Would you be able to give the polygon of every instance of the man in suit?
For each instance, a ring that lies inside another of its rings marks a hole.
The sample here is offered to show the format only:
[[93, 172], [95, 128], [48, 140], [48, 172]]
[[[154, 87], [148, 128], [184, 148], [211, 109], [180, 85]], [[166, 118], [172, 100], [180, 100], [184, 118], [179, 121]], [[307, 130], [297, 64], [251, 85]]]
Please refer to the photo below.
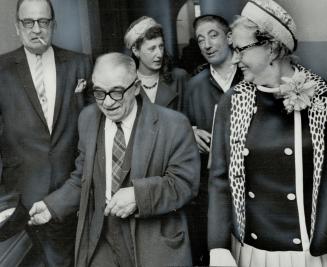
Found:
[[[58, 190], [50, 195], [51, 202], [57, 204], [52, 207], [59, 220], [76, 210], [76, 203], [80, 202], [78, 227], [75, 248], [75, 263], [77, 267], [90, 266], [145, 266], [190, 266], [192, 262], [186, 218], [183, 209], [184, 205], [196, 195], [198, 190], [200, 164], [198, 151], [189, 121], [180, 113], [151, 103], [139, 96], [140, 82], [137, 78], [135, 63], [131, 57], [118, 53], [110, 53], [100, 57], [97, 61], [93, 72], [94, 94], [97, 103], [85, 108], [79, 118], [79, 155], [75, 162], [76, 167], [69, 180]], [[62, 196], [70, 196], [63, 201]]]
[[77, 122], [78, 116], [85, 103], [83, 84], [90, 75], [91, 71], [91, 65], [89, 57], [59, 48], [51, 45], [53, 33], [55, 26], [55, 15], [50, 0], [19, 0], [17, 4], [16, 23], [16, 29], [23, 46], [0, 57], [0, 133], [0, 148], [3, 165], [2, 180], [1, 184], [3, 193], [16, 192], [21, 194], [22, 203], [29, 211], [31, 217], [27, 231], [32, 239], [34, 247], [28, 258], [25, 259], [24, 266], [70, 266], [73, 262], [73, 252], [76, 224], [76, 214], [64, 220], [52, 220], [45, 225], [37, 226], [39, 220], [46, 221], [55, 216], [54, 212], [51, 208], [53, 204], [47, 195], [61, 187], [69, 176], [74, 167], [74, 160], [77, 155]]
[[213, 15], [204, 15], [195, 19], [193, 24], [196, 39], [202, 54], [209, 64], [209, 66], [195, 76], [189, 81], [185, 95], [185, 111], [193, 127], [194, 133], [200, 153], [201, 159], [201, 178], [199, 195], [191, 204], [188, 208], [188, 212], [193, 260], [195, 265], [209, 265], [209, 255], [207, 245], [207, 219], [208, 197], [208, 179], [209, 175], [208, 166], [211, 138], [211, 134], [215, 105], [219, 103], [220, 99], [231, 87], [239, 82], [242, 78], [241, 72], [232, 62], [232, 55], [229, 25], [225, 19], [219, 16]]

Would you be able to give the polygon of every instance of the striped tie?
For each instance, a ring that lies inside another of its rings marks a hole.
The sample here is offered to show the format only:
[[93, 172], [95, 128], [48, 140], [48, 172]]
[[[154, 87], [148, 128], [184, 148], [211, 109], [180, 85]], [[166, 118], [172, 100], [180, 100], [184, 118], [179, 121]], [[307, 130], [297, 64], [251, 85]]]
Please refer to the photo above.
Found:
[[121, 122], [116, 122], [117, 130], [114, 139], [112, 151], [112, 191], [113, 193], [117, 192], [120, 186], [122, 170], [122, 167], [124, 160], [126, 148], [124, 133], [121, 127]]
[[44, 77], [42, 61], [41, 55], [36, 55], [36, 59], [35, 78], [35, 87], [41, 106], [46, 120], [48, 125], [49, 125], [48, 116], [48, 100], [47, 100], [45, 88], [44, 83]]

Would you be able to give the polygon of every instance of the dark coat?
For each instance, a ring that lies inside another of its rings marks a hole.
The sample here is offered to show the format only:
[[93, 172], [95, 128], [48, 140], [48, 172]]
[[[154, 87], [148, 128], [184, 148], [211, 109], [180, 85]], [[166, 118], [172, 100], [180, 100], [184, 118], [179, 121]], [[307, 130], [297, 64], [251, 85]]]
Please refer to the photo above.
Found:
[[[81, 78], [88, 79], [91, 71], [90, 59], [84, 55], [54, 47], [57, 81], [57, 85], [52, 135], [50, 135], [29, 69], [29, 68], [23, 47], [0, 57], [0, 101], [1, 131], [0, 146], [3, 163], [2, 184], [6, 192], [11, 191], [17, 191], [22, 194], [22, 202], [28, 209], [35, 201], [46, 200], [47, 195], [61, 186], [65, 181], [74, 167], [74, 160], [77, 154], [77, 122], [79, 113], [84, 106], [84, 97], [82, 93], [74, 93], [77, 84], [77, 80]], [[47, 202], [50, 208], [53, 203]]]
[[[210, 69], [208, 67], [190, 79], [187, 85], [187, 89], [184, 95], [185, 107], [185, 112], [184, 112], [189, 119], [192, 126], [196, 126], [201, 129], [211, 132], [215, 105], [218, 104], [221, 98], [224, 94], [224, 92], [219, 85], [214, 79], [210, 73]], [[243, 77], [242, 72], [238, 69], [235, 75], [231, 86], [233, 86], [239, 82]]]
[[[172, 81], [170, 82], [165, 81], [161, 74], [160, 74], [156, 98], [154, 103], [162, 106], [170, 108], [174, 110], [181, 111], [183, 108], [183, 96], [186, 89], [186, 85], [189, 77], [186, 71], [182, 69], [178, 68], [174, 68], [172, 71]], [[141, 87], [140, 93], [144, 98], [148, 99], [147, 95]]]
[[[294, 238], [300, 239], [299, 213], [296, 203], [296, 194], [294, 152], [294, 122], [293, 113], [287, 114], [283, 105], [283, 99], [277, 99], [271, 94], [258, 91], [252, 83], [244, 83], [236, 86], [233, 92], [226, 94], [222, 100], [215, 121], [213, 144], [213, 158], [209, 184], [208, 237], [209, 248], [231, 248], [231, 232], [240, 240], [242, 240], [239, 216], [244, 210], [236, 208], [236, 204], [244, 203], [246, 219], [245, 226], [244, 242], [260, 249], [272, 251], [302, 250], [302, 244], [295, 241]], [[327, 154], [323, 144], [326, 143], [327, 85], [321, 78], [300, 66], [296, 66], [311, 80], [317, 82], [311, 107], [301, 111], [302, 123], [303, 193], [306, 224], [309, 237], [311, 236], [310, 251], [313, 256], [325, 255], [327, 240], [326, 236], [327, 210], [324, 206], [327, 200], [326, 187], [326, 158]], [[240, 162], [244, 158], [245, 172], [230, 164], [236, 162], [235, 158]], [[244, 199], [234, 197], [244, 188]], [[312, 209], [317, 205], [316, 216], [312, 216]], [[314, 199], [313, 192], [319, 192], [318, 197]], [[322, 166], [321, 172], [317, 172], [317, 166]], [[246, 138], [243, 138], [243, 132], [246, 132]], [[230, 121], [237, 122], [233, 125]], [[249, 126], [244, 125], [249, 121]], [[315, 218], [315, 224], [311, 223]]]
[[[183, 115], [171, 110], [143, 101], [142, 109], [137, 122], [131, 159], [130, 178], [133, 183], [138, 211], [135, 215], [130, 217], [130, 224], [137, 266], [191, 266], [191, 257], [189, 240], [185, 215], [182, 207], [197, 194], [199, 182], [199, 170], [200, 166], [198, 151], [189, 122]], [[104, 218], [103, 213], [105, 206], [104, 198], [92, 189], [92, 183], [94, 183], [93, 170], [97, 136], [101, 112], [95, 104], [83, 110], [79, 120], [79, 129], [80, 137], [79, 146], [80, 154], [76, 161], [76, 169], [63, 187], [51, 196], [58, 204], [58, 210], [65, 211], [61, 216], [74, 211], [74, 203], [78, 202], [81, 195], [76, 245], [76, 266], [87, 266], [93, 254], [100, 237]], [[69, 194], [70, 198], [63, 202], [61, 196]], [[59, 207], [66, 205], [66, 210]], [[105, 180], [102, 184], [105, 188]]]

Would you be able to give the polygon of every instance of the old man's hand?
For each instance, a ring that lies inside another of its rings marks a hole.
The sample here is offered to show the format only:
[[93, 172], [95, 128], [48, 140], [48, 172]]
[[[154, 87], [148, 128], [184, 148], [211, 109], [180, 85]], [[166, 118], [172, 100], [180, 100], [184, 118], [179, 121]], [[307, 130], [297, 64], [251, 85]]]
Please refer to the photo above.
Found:
[[135, 212], [136, 208], [136, 204], [135, 197], [134, 188], [132, 187], [128, 187], [126, 188], [122, 188], [117, 191], [110, 200], [105, 209], [104, 214], [106, 216], [109, 214], [122, 218], [126, 218]]
[[44, 224], [50, 221], [52, 217], [51, 213], [49, 211], [47, 206], [46, 205], [43, 201], [39, 201], [39, 202], [34, 203], [32, 207], [29, 212], [30, 218], [30, 219], [28, 222], [29, 225], [39, 225]]

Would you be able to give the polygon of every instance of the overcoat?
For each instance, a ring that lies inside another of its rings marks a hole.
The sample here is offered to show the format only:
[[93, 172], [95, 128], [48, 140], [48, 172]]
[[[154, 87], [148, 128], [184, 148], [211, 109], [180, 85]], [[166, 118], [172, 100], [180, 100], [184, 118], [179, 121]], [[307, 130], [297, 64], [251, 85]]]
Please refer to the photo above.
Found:
[[[135, 190], [137, 212], [129, 218], [135, 256], [136, 266], [191, 266], [191, 257], [186, 218], [182, 207], [198, 193], [200, 164], [198, 152], [191, 127], [186, 117], [175, 111], [155, 105], [144, 99], [137, 122], [132, 151], [130, 169], [124, 169], [125, 174], [129, 175]], [[79, 146], [80, 154], [76, 161], [76, 169], [61, 190], [52, 195], [52, 199], [58, 202], [58, 211], [64, 211], [59, 206], [66, 206], [66, 211], [60, 215], [70, 214], [74, 207], [71, 203], [76, 203], [80, 199], [79, 217], [75, 253], [77, 267], [88, 266], [101, 234], [104, 217], [103, 213], [105, 206], [105, 191], [97, 191], [93, 188], [105, 188], [105, 181], [95, 181], [93, 176], [93, 168], [96, 149], [96, 143], [101, 113], [96, 105], [91, 105], [82, 112], [79, 121]], [[69, 195], [71, 199], [66, 199], [65, 204], [61, 200], [61, 195]], [[102, 186], [93, 186], [95, 182], [102, 183]]]

